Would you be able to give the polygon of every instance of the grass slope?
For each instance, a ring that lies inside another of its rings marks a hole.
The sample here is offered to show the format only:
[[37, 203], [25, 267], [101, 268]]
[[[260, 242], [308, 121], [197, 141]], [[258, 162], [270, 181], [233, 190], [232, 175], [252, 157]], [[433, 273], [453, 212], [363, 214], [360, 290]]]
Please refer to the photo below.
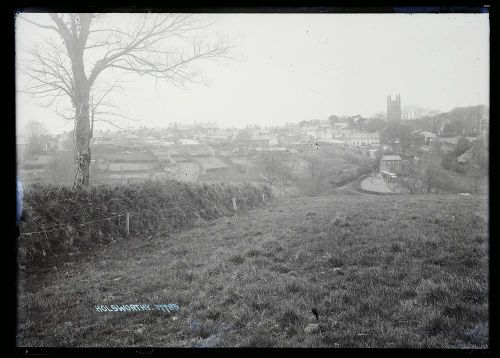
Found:
[[[488, 245], [486, 197], [440, 196], [378, 196], [365, 195], [291, 199], [273, 206], [239, 216], [219, 219], [186, 232], [151, 240], [130, 239], [103, 248], [92, 256], [82, 256], [44, 273], [33, 274], [22, 270], [19, 276], [18, 325], [17, 341], [19, 346], [179, 346], [183, 347], [238, 346], [373, 347], [438, 347], [487, 348], [488, 341]], [[97, 312], [93, 306], [130, 303], [179, 304], [179, 312]], [[317, 329], [307, 334], [303, 328], [312, 323], [319, 323]], [[319, 312], [318, 322], [310, 311], [314, 306]]]

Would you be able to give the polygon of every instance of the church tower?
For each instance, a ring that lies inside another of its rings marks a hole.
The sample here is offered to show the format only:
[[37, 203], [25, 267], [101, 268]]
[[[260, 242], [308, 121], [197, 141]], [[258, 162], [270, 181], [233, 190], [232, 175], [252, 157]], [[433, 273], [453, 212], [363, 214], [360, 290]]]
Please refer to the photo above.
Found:
[[400, 96], [398, 93], [395, 98], [395, 100], [392, 100], [392, 96], [391, 95], [387, 95], [387, 120], [390, 121], [396, 121], [400, 122], [401, 120], [401, 105]]

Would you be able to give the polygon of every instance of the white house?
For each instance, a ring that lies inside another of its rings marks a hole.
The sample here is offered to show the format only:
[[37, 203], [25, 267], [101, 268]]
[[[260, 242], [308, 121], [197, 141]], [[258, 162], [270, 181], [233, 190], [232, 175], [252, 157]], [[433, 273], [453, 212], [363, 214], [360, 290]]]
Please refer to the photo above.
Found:
[[419, 134], [424, 137], [424, 141], [426, 145], [432, 145], [433, 140], [437, 137], [436, 136], [434, 133], [426, 131], [423, 131], [419, 133]]
[[345, 134], [344, 139], [346, 143], [352, 146], [363, 146], [378, 145], [380, 142], [380, 134], [376, 132], [375, 133], [365, 132], [357, 132], [353, 133]]

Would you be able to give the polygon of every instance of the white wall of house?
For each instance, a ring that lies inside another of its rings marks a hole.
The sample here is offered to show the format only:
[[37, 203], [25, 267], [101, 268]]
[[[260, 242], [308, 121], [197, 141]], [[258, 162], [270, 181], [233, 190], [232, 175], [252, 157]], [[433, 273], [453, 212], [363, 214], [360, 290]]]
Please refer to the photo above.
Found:
[[356, 146], [360, 146], [377, 145], [381, 142], [379, 136], [371, 135], [360, 135], [352, 134], [345, 137], [346, 142], [350, 145]]

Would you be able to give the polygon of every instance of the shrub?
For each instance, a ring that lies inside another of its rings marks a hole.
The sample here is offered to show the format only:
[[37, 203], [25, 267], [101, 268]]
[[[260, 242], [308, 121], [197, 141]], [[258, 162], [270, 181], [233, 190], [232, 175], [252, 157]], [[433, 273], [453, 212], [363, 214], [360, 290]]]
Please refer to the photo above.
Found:
[[170, 233], [189, 227], [199, 220], [210, 220], [218, 217], [234, 215], [232, 197], [236, 198], [238, 212], [254, 208], [263, 205], [262, 193], [267, 201], [273, 198], [270, 190], [262, 186], [247, 184], [238, 185], [221, 183], [207, 184], [197, 184], [174, 181], [146, 181], [146, 182], [120, 186], [99, 185], [75, 191], [69, 187], [58, 185], [35, 184], [27, 188], [24, 199], [28, 220], [21, 224], [20, 251], [22, 263], [32, 263], [44, 257], [74, 246], [86, 248], [110, 241], [125, 234], [125, 217], [118, 214], [130, 213], [130, 235], [148, 237], [153, 234]]

